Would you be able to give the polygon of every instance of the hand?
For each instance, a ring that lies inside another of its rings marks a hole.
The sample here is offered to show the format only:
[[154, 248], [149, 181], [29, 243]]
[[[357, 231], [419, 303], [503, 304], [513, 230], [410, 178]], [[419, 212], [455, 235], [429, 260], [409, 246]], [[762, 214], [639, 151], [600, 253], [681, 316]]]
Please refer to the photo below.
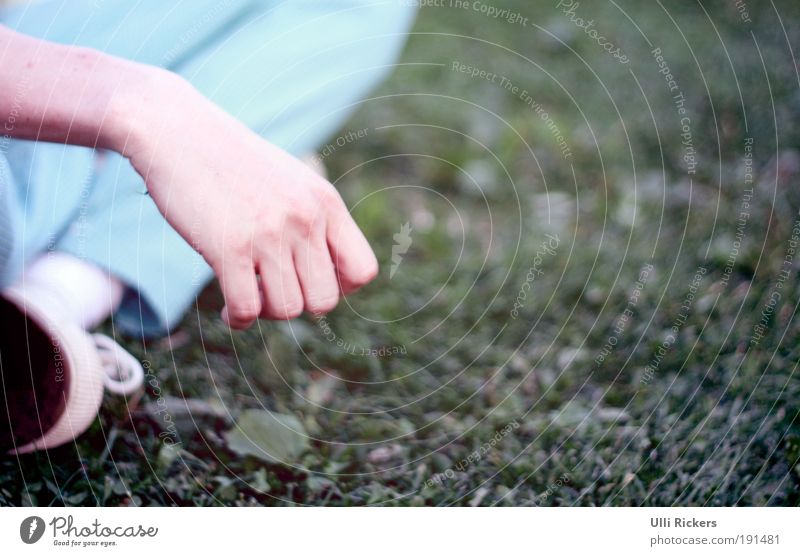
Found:
[[225, 300], [222, 317], [232, 328], [247, 328], [256, 318], [291, 319], [305, 311], [322, 314], [335, 308], [340, 295], [350, 293], [372, 280], [379, 271], [375, 255], [334, 187], [295, 158], [266, 141], [199, 94], [187, 82], [171, 74], [158, 71], [157, 86], [149, 88], [150, 96], [138, 102], [139, 114], [134, 106], [118, 106], [114, 113], [126, 115], [128, 134], [119, 149], [145, 180], [149, 192], [166, 219], [209, 263], [219, 280]]

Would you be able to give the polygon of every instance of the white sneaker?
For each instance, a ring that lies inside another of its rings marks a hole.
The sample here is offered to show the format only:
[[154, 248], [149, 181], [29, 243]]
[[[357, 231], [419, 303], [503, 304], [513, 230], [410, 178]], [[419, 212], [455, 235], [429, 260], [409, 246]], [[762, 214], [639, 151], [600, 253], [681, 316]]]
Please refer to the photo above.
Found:
[[41, 300], [26, 296], [21, 289], [9, 288], [0, 295], [0, 317], [4, 329], [0, 339], [0, 409], [6, 407], [6, 415], [0, 415], [0, 450], [19, 454], [56, 447], [72, 441], [89, 427], [96, 417], [101, 404], [104, 387], [115, 394], [130, 394], [141, 389], [144, 381], [144, 372], [139, 362], [108, 337], [97, 334], [92, 335]]

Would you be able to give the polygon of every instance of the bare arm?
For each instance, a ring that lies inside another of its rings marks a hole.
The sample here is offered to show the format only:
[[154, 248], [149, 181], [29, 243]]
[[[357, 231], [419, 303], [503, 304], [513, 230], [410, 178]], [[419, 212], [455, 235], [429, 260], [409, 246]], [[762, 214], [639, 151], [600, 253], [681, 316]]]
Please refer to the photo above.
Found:
[[21, 138], [105, 148], [122, 153], [144, 179], [152, 198], [171, 225], [204, 256], [219, 278], [226, 303], [222, 316], [232, 327], [245, 328], [257, 318], [285, 319], [297, 316], [303, 311], [327, 312], [335, 306], [341, 294], [353, 291], [371, 280], [377, 273], [377, 260], [334, 187], [283, 150], [267, 142], [198, 93], [188, 82], [170, 72], [113, 57], [90, 49], [63, 46], [23, 36], [0, 26], [0, 118], [7, 118], [4, 134]]
[[160, 70], [103, 54], [95, 50], [65, 46], [28, 37], [0, 25], [0, 117], [4, 122], [3, 133], [11, 137], [121, 150], [125, 140], [125, 116], [121, 108], [127, 99], [138, 96], [144, 99], [148, 96], [148, 86]]

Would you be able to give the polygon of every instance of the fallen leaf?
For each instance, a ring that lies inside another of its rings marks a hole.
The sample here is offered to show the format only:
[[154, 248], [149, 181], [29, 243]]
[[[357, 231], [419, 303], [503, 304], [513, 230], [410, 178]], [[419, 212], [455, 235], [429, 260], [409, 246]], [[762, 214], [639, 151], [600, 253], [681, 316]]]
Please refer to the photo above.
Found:
[[309, 448], [308, 438], [301, 422], [295, 416], [254, 409], [244, 411], [239, 418], [235, 426], [224, 434], [229, 449], [242, 456], [250, 455], [271, 463], [279, 463], [290, 464], [296, 462], [299, 456]]

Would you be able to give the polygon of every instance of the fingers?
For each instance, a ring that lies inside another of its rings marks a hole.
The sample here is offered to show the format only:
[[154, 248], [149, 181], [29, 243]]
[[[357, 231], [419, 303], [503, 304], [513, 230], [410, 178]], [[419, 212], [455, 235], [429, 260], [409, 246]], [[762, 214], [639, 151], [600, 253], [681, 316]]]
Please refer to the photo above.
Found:
[[378, 273], [377, 260], [365, 237], [351, 217], [343, 201], [333, 187], [326, 183], [328, 188], [316, 189], [316, 195], [309, 197], [313, 202], [294, 202], [294, 209], [277, 225], [275, 220], [258, 235], [260, 239], [252, 244], [247, 256], [231, 256], [225, 258], [222, 268], [215, 268], [226, 302], [222, 315], [223, 320], [233, 328], [240, 329], [249, 327], [259, 316], [275, 320], [291, 319], [300, 315], [304, 309], [312, 313], [319, 314], [328, 312], [336, 306], [341, 295], [354, 291], [372, 280]]
[[320, 314], [329, 312], [337, 305], [340, 295], [339, 286], [323, 228], [319, 228], [307, 241], [297, 246], [294, 256], [295, 268], [303, 294], [305, 308], [309, 313]]
[[303, 297], [290, 251], [284, 247], [269, 246], [279, 250], [279, 256], [265, 255], [259, 264], [259, 272], [261, 280], [262, 300], [261, 318], [275, 320], [286, 320], [296, 318], [302, 313], [304, 306]]
[[258, 317], [261, 312], [261, 298], [254, 268], [250, 259], [240, 259], [233, 261], [225, 261], [220, 269], [215, 268], [225, 300], [225, 305], [222, 311], [222, 319], [233, 329], [244, 329], [250, 326]]
[[336, 193], [336, 198], [332, 201], [328, 212], [327, 243], [331, 258], [336, 269], [342, 293], [346, 294], [356, 290], [376, 277], [378, 272], [378, 263], [373, 251], [363, 234], [354, 221], [341, 198]]

